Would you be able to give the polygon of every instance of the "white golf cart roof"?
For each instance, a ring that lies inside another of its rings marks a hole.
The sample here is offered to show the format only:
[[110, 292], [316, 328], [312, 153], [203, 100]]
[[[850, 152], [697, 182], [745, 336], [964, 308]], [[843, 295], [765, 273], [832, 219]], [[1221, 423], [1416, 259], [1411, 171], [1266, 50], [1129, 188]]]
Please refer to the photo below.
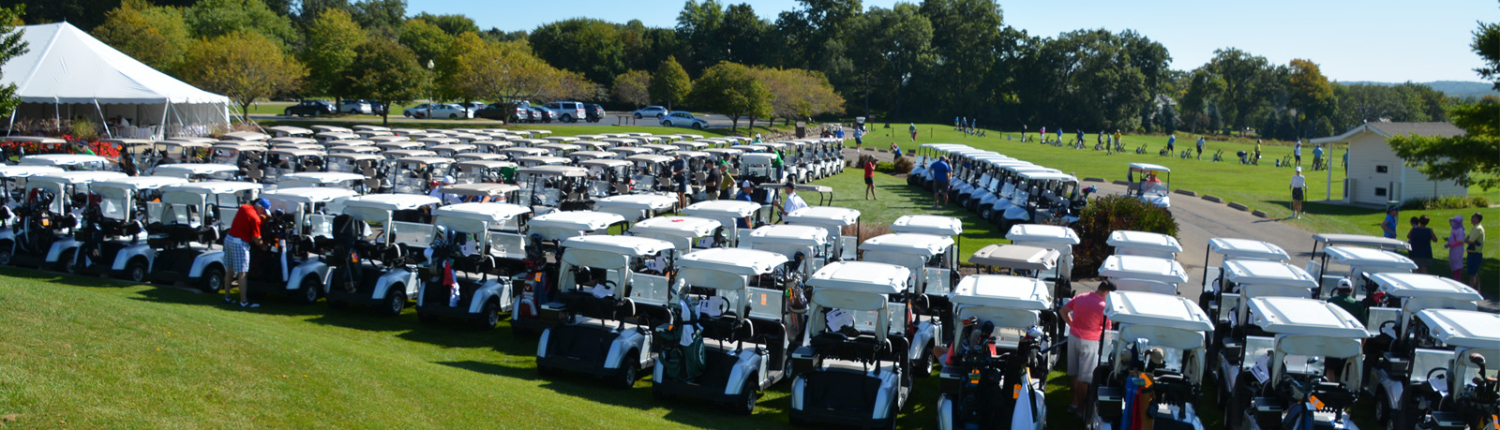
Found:
[[[1425, 274], [1405, 273], [1378, 273], [1370, 276], [1371, 281], [1379, 285], [1379, 290], [1391, 295], [1404, 298], [1438, 298], [1462, 301], [1478, 301], [1483, 299], [1481, 295], [1466, 285], [1450, 278]], [[1496, 326], [1495, 330], [1500, 330], [1500, 326]]]
[[291, 173], [283, 175], [282, 181], [295, 180], [314, 184], [325, 185], [332, 185], [346, 182], [361, 181], [367, 178], [362, 175], [353, 173], [333, 172], [301, 172], [297, 173]]
[[1406, 257], [1392, 252], [1379, 249], [1358, 247], [1331, 246], [1324, 249], [1329, 258], [1336, 263], [1351, 266], [1356, 266], [1363, 269], [1384, 268], [1410, 271], [1416, 268], [1416, 264]]
[[661, 163], [665, 163], [673, 161], [674, 157], [666, 155], [642, 153], [642, 154], [631, 155], [626, 157], [626, 160], [634, 162]]
[[712, 219], [688, 216], [662, 216], [643, 220], [633, 225], [629, 230], [631, 234], [658, 234], [688, 237], [701, 237], [711, 235], [722, 226], [721, 222]]
[[898, 218], [890, 227], [890, 231], [898, 233], [918, 233], [945, 236], [959, 236], [963, 230], [962, 221], [955, 217], [931, 215], [905, 215]]
[[1284, 249], [1277, 245], [1268, 242], [1248, 239], [1232, 238], [1213, 238], [1207, 243], [1211, 252], [1221, 254], [1226, 258], [1239, 258], [1275, 261], [1287, 261], [1291, 258]]
[[66, 140], [58, 138], [31, 136], [6, 136], [4, 137], [0, 137], [0, 141], [7, 142], [22, 142], [48, 144], [60, 144], [67, 143]]
[[450, 158], [433, 156], [410, 156], [406, 157], [400, 158], [395, 161], [404, 165], [408, 164], [417, 165], [434, 165], [451, 164], [455, 162], [455, 160]]
[[458, 143], [452, 143], [448, 144], [445, 144], [433, 146], [427, 149], [435, 151], [443, 151], [443, 150], [455, 152], [457, 153], [467, 151], [472, 151], [478, 149], [477, 145]]
[[1431, 331], [1431, 335], [1445, 344], [1458, 347], [1492, 349], [1500, 348], [1500, 314], [1468, 310], [1444, 309], [1429, 309], [1418, 312], [1417, 316]]
[[1370, 247], [1384, 249], [1393, 249], [1410, 250], [1410, 244], [1404, 241], [1398, 239], [1376, 236], [1349, 234], [1323, 233], [1313, 235], [1314, 240], [1327, 246], [1355, 246]]
[[[578, 177], [586, 177], [588, 173], [587, 169], [574, 166], [552, 165], [541, 165], [518, 169], [516, 175], [553, 176]], [[530, 158], [555, 158], [553, 157], [522, 157], [520, 161]]]
[[682, 210], [683, 215], [725, 218], [741, 218], [749, 216], [762, 207], [760, 203], [738, 200], [710, 200], [691, 204]]
[[158, 176], [184, 177], [198, 175], [210, 175], [224, 173], [238, 172], [239, 168], [236, 166], [227, 164], [205, 163], [183, 163], [177, 164], [160, 165], [155, 168], [153, 175]]
[[570, 237], [562, 243], [563, 248], [572, 249], [591, 250], [623, 255], [646, 256], [675, 249], [674, 245], [667, 241], [651, 238], [632, 236], [593, 235]]
[[1137, 324], [1168, 327], [1199, 332], [1205, 332], [1214, 330], [1213, 322], [1202, 310], [1198, 304], [1183, 297], [1155, 293], [1132, 291], [1116, 291], [1106, 295], [1105, 314], [1110, 320], [1124, 324]]
[[39, 175], [59, 173], [65, 172], [60, 168], [52, 166], [34, 165], [0, 165], [0, 178], [22, 178]]
[[272, 145], [284, 145], [307, 144], [318, 144], [318, 140], [305, 137], [274, 137], [266, 141]]
[[985, 247], [975, 252], [968, 261], [976, 265], [1002, 267], [1016, 269], [1039, 271], [1051, 270], [1055, 267], [1060, 256], [1059, 252], [1052, 249], [1031, 246], [1008, 244], [1010, 245], [994, 244]]
[[1052, 244], [1072, 246], [1080, 244], [1080, 238], [1072, 228], [1060, 226], [1039, 224], [1016, 224], [1011, 227], [1006, 236], [1010, 241], [1044, 244]]
[[572, 159], [564, 157], [545, 156], [528, 156], [516, 157], [515, 161], [522, 164], [531, 163], [536, 165], [532, 167], [566, 165], [572, 162]]
[[926, 258], [943, 253], [956, 242], [950, 237], [915, 233], [890, 233], [867, 239], [857, 247], [862, 251], [905, 253], [920, 255]]
[[965, 305], [1026, 310], [1045, 310], [1051, 308], [1052, 300], [1050, 289], [1045, 282], [1039, 279], [1007, 275], [970, 275], [961, 279], [948, 298], [955, 305]]
[[163, 188], [164, 193], [176, 192], [197, 194], [201, 195], [237, 193], [250, 190], [258, 190], [264, 187], [262, 184], [247, 182], [213, 181], [205, 181], [193, 183], [184, 183]]
[[263, 196], [271, 199], [302, 203], [326, 203], [355, 196], [357, 193], [349, 189], [333, 187], [298, 187], [273, 190], [265, 192]]
[[345, 208], [358, 207], [375, 209], [387, 211], [412, 210], [429, 205], [437, 205], [441, 203], [441, 199], [425, 195], [407, 194], [372, 194], [352, 197], [344, 201]]
[[1188, 275], [1181, 264], [1174, 260], [1153, 257], [1124, 255], [1110, 255], [1101, 265], [1098, 272], [1100, 276], [1119, 279], [1137, 279], [1162, 282], [1169, 284], [1180, 284], [1188, 281]]
[[[695, 251], [684, 255], [676, 261], [677, 268], [681, 269], [684, 276], [689, 276], [693, 270], [722, 272], [742, 276], [756, 276], [770, 273], [789, 260], [783, 255], [774, 252], [737, 248], [714, 248]], [[739, 285], [730, 284], [729, 287], [736, 287]], [[712, 287], [723, 288], [719, 284]]]
[[1305, 298], [1275, 297], [1250, 298], [1249, 306], [1252, 323], [1271, 333], [1291, 335], [1308, 335], [1355, 339], [1362, 339], [1370, 336], [1364, 325], [1345, 310], [1332, 303], [1320, 300]]
[[385, 141], [376, 143], [375, 146], [384, 150], [404, 150], [423, 149], [426, 147], [423, 143], [407, 140], [394, 140], [390, 141]]
[[511, 218], [532, 212], [530, 208], [518, 205], [502, 203], [482, 203], [472, 202], [470, 203], [461, 203], [440, 207], [434, 211], [434, 218], [440, 217], [449, 217], [498, 224], [503, 223]]
[[128, 151], [129, 148], [149, 146], [153, 144], [154, 141], [147, 139], [119, 138], [115, 138], [111, 139], [100, 139], [99, 143], [109, 143], [119, 145]]
[[1148, 232], [1124, 230], [1116, 230], [1111, 233], [1107, 241], [1108, 245], [1115, 247], [1123, 247], [1175, 253], [1181, 252], [1182, 248], [1178, 240], [1174, 237], [1162, 234]]
[[272, 155], [298, 157], [321, 157], [327, 154], [321, 151], [307, 149], [272, 148], [268, 152]]
[[115, 178], [95, 181], [91, 185], [91, 189], [119, 189], [131, 191], [149, 190], [158, 189], [169, 186], [187, 183], [188, 181], [183, 178], [158, 176], [138, 176], [132, 177]]
[[351, 132], [353, 131], [349, 128], [339, 126], [325, 125], [313, 125], [308, 127], [318, 132]]
[[87, 164], [109, 163], [109, 160], [103, 157], [93, 155], [77, 154], [40, 154], [25, 156], [20, 159], [19, 164], [24, 165], [63, 166], [73, 166]]
[[785, 215], [783, 221], [796, 224], [816, 224], [845, 226], [856, 225], [862, 213], [858, 210], [840, 207], [822, 206], [811, 206], [794, 211]]
[[701, 152], [722, 156], [733, 156], [742, 154], [744, 151], [740, 149], [734, 148], [709, 148], [701, 150]]
[[[454, 163], [457, 170], [464, 171], [472, 168], [487, 169], [497, 169], [519, 166], [514, 162], [497, 159], [460, 159]], [[480, 155], [496, 155], [494, 154], [477, 154]]]
[[580, 167], [589, 167], [612, 168], [629, 166], [634, 165], [628, 161], [619, 159], [603, 158], [596, 158], [592, 159], [586, 160], [579, 162]]
[[1071, 175], [1052, 169], [1047, 170], [1024, 170], [1019, 172], [1020, 177], [1027, 180], [1054, 180], [1066, 182], [1078, 182], [1077, 178]]
[[453, 158], [459, 162], [480, 160], [503, 161], [508, 161], [509, 157], [503, 154], [489, 153], [480, 153], [471, 152], [467, 153], [463, 153], [455, 154]]
[[[569, 143], [548, 143], [537, 146], [538, 148], [561, 151], [571, 151], [582, 150], [581, 146], [576, 145]], [[568, 137], [550, 137], [547, 139], [571, 139]]]
[[827, 241], [826, 229], [814, 226], [777, 224], [764, 226], [754, 229], [748, 238], [751, 242], [766, 243], [788, 243], [800, 245], [809, 245], [820, 246]]
[[594, 204], [596, 210], [608, 212], [604, 209], [619, 209], [635, 211], [660, 211], [670, 209], [679, 202], [675, 197], [659, 194], [626, 194], [597, 199]]
[[54, 183], [71, 185], [82, 184], [86, 184], [98, 181], [116, 179], [128, 177], [124, 173], [118, 172], [92, 171], [72, 171], [70, 172], [59, 172], [35, 175], [29, 179], [28, 183]]
[[283, 126], [277, 126], [267, 127], [267, 130], [274, 132], [290, 135], [312, 134], [315, 131], [300, 127], [281, 125]]
[[457, 184], [447, 185], [440, 188], [440, 192], [446, 194], [453, 194], [463, 196], [498, 196], [520, 189], [517, 186], [508, 184], [490, 183], [466, 183], [464, 184]]
[[572, 142], [578, 140], [578, 137], [568, 136], [552, 136], [545, 139], [551, 142], [562, 143], [567, 143]]
[[225, 140], [259, 141], [263, 141], [268, 139], [272, 136], [259, 132], [244, 131], [240, 132], [233, 132], [224, 134], [221, 138]]
[[1280, 285], [1298, 287], [1309, 292], [1318, 285], [1313, 275], [1309, 274], [1302, 268], [1280, 261], [1254, 260], [1230, 260], [1223, 263], [1223, 274], [1224, 278], [1237, 284], [1250, 285]]
[[408, 141], [411, 139], [406, 136], [374, 136], [366, 138], [366, 140], [375, 143], [400, 142]]
[[[378, 161], [387, 159], [383, 156], [378, 154], [379, 150], [373, 147], [332, 147], [327, 157], [330, 160], [346, 160], [351, 163], [363, 161]], [[346, 152], [338, 152], [340, 151], [348, 151]]]
[[904, 267], [890, 264], [855, 261], [844, 261], [829, 264], [818, 270], [808, 279], [807, 284], [817, 290], [831, 290], [887, 295], [898, 293], [905, 290], [910, 271]]
[[614, 224], [624, 222], [624, 218], [618, 214], [590, 211], [555, 211], [539, 216], [532, 219], [529, 224], [533, 230], [542, 229], [552, 229], [588, 232], [605, 229]]
[[603, 150], [582, 150], [580, 151], [575, 151], [569, 154], [569, 157], [576, 158], [585, 158], [589, 160], [602, 159], [611, 159], [617, 161], [625, 161], [619, 159], [621, 153]]
[[1155, 171], [1170, 172], [1171, 170], [1167, 167], [1155, 164], [1145, 163], [1129, 163], [1129, 169], [1137, 171]]

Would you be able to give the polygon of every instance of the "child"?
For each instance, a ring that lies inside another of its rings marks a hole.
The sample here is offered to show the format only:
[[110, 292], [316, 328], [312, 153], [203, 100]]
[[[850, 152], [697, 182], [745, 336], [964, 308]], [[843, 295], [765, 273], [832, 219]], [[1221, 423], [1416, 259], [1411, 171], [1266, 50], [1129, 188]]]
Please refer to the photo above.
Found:
[[1450, 220], [1450, 226], [1452, 230], [1446, 241], [1446, 246], [1449, 251], [1449, 258], [1450, 268], [1454, 280], [1462, 282], [1461, 276], [1464, 266], [1464, 253], [1466, 234], [1462, 215], [1454, 215]]
[[1410, 217], [1411, 228], [1407, 236], [1411, 249], [1409, 256], [1417, 265], [1417, 273], [1427, 273], [1427, 266], [1433, 256], [1432, 243], [1436, 241], [1434, 232], [1427, 227], [1429, 219], [1426, 215], [1419, 217]]

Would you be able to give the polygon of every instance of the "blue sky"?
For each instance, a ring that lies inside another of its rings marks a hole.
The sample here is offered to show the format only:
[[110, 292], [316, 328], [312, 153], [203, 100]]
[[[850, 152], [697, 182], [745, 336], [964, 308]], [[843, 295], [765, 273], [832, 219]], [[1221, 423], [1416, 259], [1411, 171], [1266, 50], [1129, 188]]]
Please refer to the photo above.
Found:
[[[1104, 28], [1114, 32], [1130, 28], [1166, 46], [1173, 56], [1173, 69], [1191, 70], [1205, 63], [1216, 49], [1233, 46], [1283, 65], [1295, 58], [1306, 58], [1320, 64], [1324, 74], [1338, 81], [1424, 82], [1438, 80], [1479, 81], [1472, 70], [1482, 62], [1468, 47], [1478, 20], [1500, 21], [1500, 3], [1489, 0], [1400, 1], [1368, 0], [1359, 2], [1316, 0], [1203, 1], [1176, 0], [1144, 1], [1066, 0], [1034, 0], [1019, 2], [1001, 2], [1005, 22], [1036, 35], [1050, 36], [1082, 28]], [[576, 17], [588, 17], [617, 22], [639, 19], [648, 26], [673, 27], [684, 2], [675, 0], [458, 1], [409, 0], [408, 13], [461, 13], [472, 17], [483, 29], [528, 30], [549, 22]], [[799, 7], [797, 0], [748, 0], [760, 16], [773, 21], [777, 13]], [[864, 0], [864, 6], [890, 7], [896, 0]]]

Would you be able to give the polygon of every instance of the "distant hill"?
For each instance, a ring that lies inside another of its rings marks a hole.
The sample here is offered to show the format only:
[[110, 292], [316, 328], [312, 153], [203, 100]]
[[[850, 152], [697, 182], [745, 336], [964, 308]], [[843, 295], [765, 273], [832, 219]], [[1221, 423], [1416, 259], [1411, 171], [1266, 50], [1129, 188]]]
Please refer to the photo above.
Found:
[[[1445, 94], [1462, 98], [1473, 97], [1477, 98], [1492, 94], [1500, 97], [1500, 92], [1495, 91], [1491, 83], [1475, 81], [1435, 81], [1431, 82], [1419, 83], [1430, 87]], [[1346, 85], [1353, 84], [1394, 85], [1397, 83], [1361, 81], [1346, 81], [1341, 83]]]

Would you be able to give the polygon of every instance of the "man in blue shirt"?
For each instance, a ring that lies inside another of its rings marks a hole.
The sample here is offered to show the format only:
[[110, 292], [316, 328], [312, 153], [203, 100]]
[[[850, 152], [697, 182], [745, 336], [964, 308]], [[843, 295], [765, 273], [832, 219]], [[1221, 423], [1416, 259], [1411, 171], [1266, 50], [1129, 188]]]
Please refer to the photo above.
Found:
[[[741, 184], [741, 190], [735, 197], [736, 200], [751, 202], [753, 202], [753, 183], [747, 180]], [[737, 227], [741, 229], [750, 229], [750, 217], [744, 217], [736, 220]]]
[[1324, 152], [1322, 145], [1314, 147], [1313, 154], [1313, 170], [1319, 170], [1323, 168], [1322, 164], [1322, 160]]
[[951, 169], [946, 156], [942, 156], [939, 160], [929, 165], [928, 170], [934, 183], [935, 203], [934, 208], [940, 207], [945, 203], [950, 182]]

